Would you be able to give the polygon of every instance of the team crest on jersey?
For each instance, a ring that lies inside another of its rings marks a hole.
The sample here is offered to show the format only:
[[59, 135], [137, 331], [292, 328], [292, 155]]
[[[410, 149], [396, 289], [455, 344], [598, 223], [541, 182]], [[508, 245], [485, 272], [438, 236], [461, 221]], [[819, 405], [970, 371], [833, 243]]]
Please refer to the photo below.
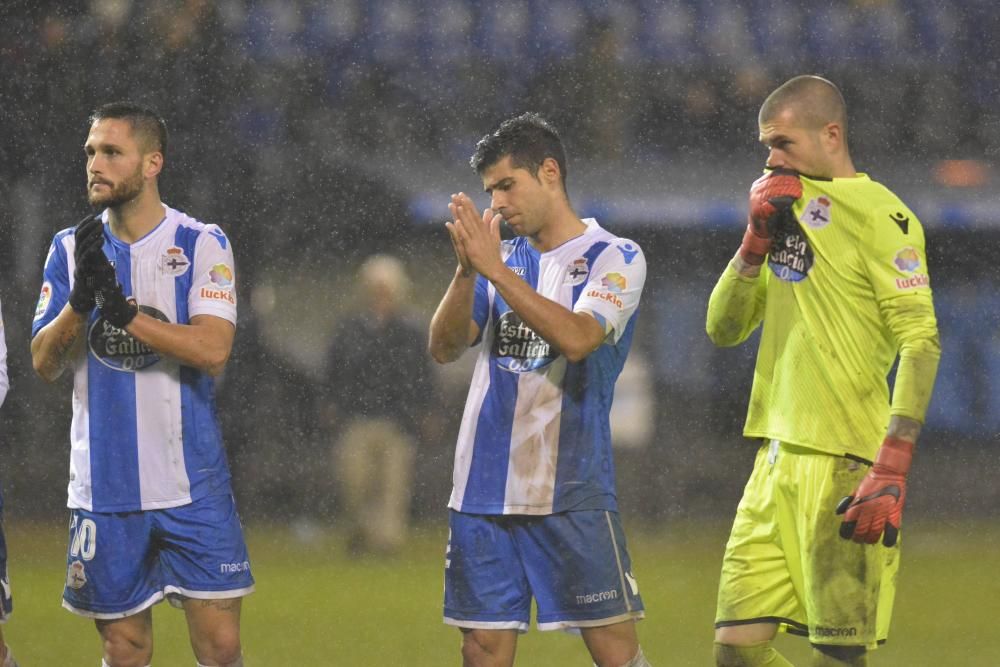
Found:
[[51, 300], [52, 292], [51, 284], [47, 281], [45, 281], [42, 286], [36, 308], [34, 319], [40, 318], [46, 311]]
[[75, 560], [69, 565], [67, 575], [66, 584], [70, 589], [78, 590], [82, 588], [86, 585], [87, 581], [84, 564], [79, 560]]
[[828, 225], [832, 220], [831, 214], [832, 202], [827, 196], [821, 196], [816, 198], [811, 199], [805, 208], [799, 220], [812, 229], [820, 229]]
[[794, 218], [791, 218], [792, 224], [787, 225], [780, 229], [773, 240], [768, 259], [768, 265], [778, 279], [788, 282], [799, 282], [806, 278], [814, 263], [814, 255], [807, 238], [800, 227], [794, 223]]
[[499, 367], [507, 371], [519, 373], [537, 370], [551, 363], [557, 357], [550, 345], [525, 324], [517, 314], [509, 310], [497, 319], [493, 344], [493, 354]]
[[[93, 323], [88, 333], [88, 343], [91, 351], [100, 362], [109, 368], [124, 372], [135, 372], [155, 365], [161, 358], [159, 354], [147, 345], [139, 341], [126, 331], [117, 327], [106, 321], [103, 317], [99, 317]], [[139, 305], [139, 311], [163, 322], [170, 322], [165, 314], [151, 306]]]
[[172, 246], [166, 250], [160, 259], [160, 271], [166, 275], [176, 277], [184, 274], [190, 266], [190, 261], [183, 251], [180, 247]]
[[576, 286], [584, 282], [589, 274], [588, 261], [582, 257], [574, 260], [567, 269], [564, 279], [564, 284]]

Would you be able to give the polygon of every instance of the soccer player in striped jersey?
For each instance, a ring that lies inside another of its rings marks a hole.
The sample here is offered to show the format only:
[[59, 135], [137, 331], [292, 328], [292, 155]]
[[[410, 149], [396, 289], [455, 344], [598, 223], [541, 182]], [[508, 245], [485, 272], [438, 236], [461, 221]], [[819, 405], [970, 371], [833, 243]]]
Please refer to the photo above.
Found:
[[[6, 623], [9, 618], [13, 608], [12, 595], [7, 570], [7, 553], [2, 512], [2, 496], [0, 496], [0, 624]], [[0, 405], [1, 407], [9, 390], [9, 378], [7, 368], [7, 352], [2, 314], [0, 311]], [[1, 631], [0, 632], [0, 667], [18, 667], [10, 648], [5, 642]]]
[[193, 649], [199, 665], [241, 667], [239, 628], [241, 600], [254, 586], [215, 412], [213, 376], [219, 375], [228, 360], [235, 332], [236, 300], [233, 249], [224, 233], [161, 203], [157, 184], [166, 153], [167, 135], [164, 122], [154, 111], [124, 102], [102, 106], [94, 112], [84, 148], [89, 202], [100, 212], [55, 235], [45, 263], [44, 280], [33, 324], [32, 357], [36, 373], [51, 383], [69, 367], [74, 379], [69, 496], [71, 519], [63, 606], [75, 613], [95, 619], [104, 647], [105, 666], [148, 666], [152, 655], [152, 605], [167, 597], [185, 610]]
[[[431, 322], [429, 348], [438, 363], [454, 361], [472, 344], [480, 348], [456, 447], [450, 511], [450, 534], [445, 573], [444, 622], [462, 629], [465, 666], [512, 665], [518, 633], [528, 630], [531, 599], [535, 597], [538, 628], [579, 630], [595, 662], [602, 667], [647, 666], [638, 643], [634, 622], [644, 614], [617, 510], [609, 422], [614, 385], [630, 347], [646, 271], [644, 255], [636, 242], [614, 236], [592, 219], [581, 220], [571, 207], [565, 187], [566, 161], [561, 139], [551, 125], [537, 114], [529, 113], [505, 121], [478, 143], [471, 161], [492, 201], [480, 217], [466, 194], [452, 196], [448, 228], [457, 258], [456, 272]], [[502, 221], [516, 234], [515, 240], [501, 242], [499, 230]]]
[[[762, 330], [744, 435], [762, 442], [738, 510], [724, 557], [718, 599], [715, 654], [718, 665], [789, 665], [769, 644], [779, 628], [810, 638], [813, 666], [866, 664], [867, 652], [887, 638], [899, 561], [899, 531], [911, 458], [930, 398], [940, 353], [922, 226], [913, 213], [888, 189], [856, 171], [848, 151], [846, 106], [839, 90], [823, 77], [799, 76], [778, 87], [765, 101], [759, 113], [760, 141], [769, 149], [766, 173], [751, 187], [749, 223], [741, 248], [719, 279], [708, 304], [707, 331], [716, 345], [731, 346], [742, 342], [760, 325]], [[891, 399], [886, 377], [898, 356], [899, 363]]]

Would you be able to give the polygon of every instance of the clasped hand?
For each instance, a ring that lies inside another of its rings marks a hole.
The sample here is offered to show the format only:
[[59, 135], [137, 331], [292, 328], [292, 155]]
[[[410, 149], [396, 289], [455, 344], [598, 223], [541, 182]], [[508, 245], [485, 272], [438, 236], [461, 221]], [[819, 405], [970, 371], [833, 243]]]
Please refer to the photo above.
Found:
[[476, 208], [470, 197], [463, 193], [452, 194], [449, 205], [452, 221], [446, 223], [457, 258], [464, 275], [470, 277], [475, 271], [490, 280], [504, 265], [500, 250], [500, 226], [503, 217], [489, 208], [484, 209], [481, 218], [476, 212]]

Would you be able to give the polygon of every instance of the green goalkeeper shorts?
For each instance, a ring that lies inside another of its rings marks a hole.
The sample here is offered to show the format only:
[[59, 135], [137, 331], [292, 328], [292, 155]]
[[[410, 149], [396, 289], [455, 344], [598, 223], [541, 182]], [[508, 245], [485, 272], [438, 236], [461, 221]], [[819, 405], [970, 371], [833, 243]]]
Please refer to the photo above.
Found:
[[755, 623], [777, 623], [783, 631], [808, 636], [812, 644], [863, 645], [873, 649], [887, 637], [894, 598], [900, 548], [859, 544], [838, 537], [841, 518], [834, 511], [841, 498], [851, 494], [870, 468], [865, 463], [773, 441], [760, 448], [736, 515], [723, 560], [715, 627]]

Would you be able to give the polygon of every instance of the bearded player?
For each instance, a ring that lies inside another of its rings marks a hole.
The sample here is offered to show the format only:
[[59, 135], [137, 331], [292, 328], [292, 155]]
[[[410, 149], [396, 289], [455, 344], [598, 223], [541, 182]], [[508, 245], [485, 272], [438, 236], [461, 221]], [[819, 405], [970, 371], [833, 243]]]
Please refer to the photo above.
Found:
[[69, 494], [70, 528], [63, 607], [94, 620], [103, 641], [104, 667], [142, 667], [150, 663], [153, 647], [151, 606], [167, 596], [186, 613], [192, 647], [200, 666], [241, 667], [240, 620], [241, 600], [254, 586], [215, 412], [213, 377], [223, 372], [235, 334], [236, 308], [232, 244], [216, 225], [207, 225], [161, 203], [157, 182], [166, 156], [167, 134], [164, 122], [153, 110], [118, 102], [95, 110], [84, 147], [89, 201], [100, 212], [55, 235], [45, 263], [44, 280], [33, 326], [32, 354], [35, 371], [50, 383], [70, 368], [74, 380]]

